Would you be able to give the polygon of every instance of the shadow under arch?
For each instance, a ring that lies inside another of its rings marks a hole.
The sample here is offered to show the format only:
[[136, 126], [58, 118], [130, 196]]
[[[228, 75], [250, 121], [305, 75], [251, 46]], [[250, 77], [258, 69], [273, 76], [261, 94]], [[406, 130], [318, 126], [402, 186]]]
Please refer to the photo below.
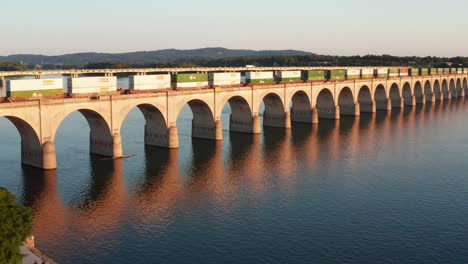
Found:
[[43, 147], [40, 141], [39, 137], [37, 133], [34, 129], [28, 122], [21, 118], [12, 116], [3, 116], [7, 119], [15, 126], [17, 130], [20, 135], [21, 143], [21, 160], [22, 164], [30, 166], [42, 168], [44, 164], [43, 154]]
[[403, 84], [402, 95], [404, 101], [404, 105], [406, 105], [410, 106], [414, 104], [413, 101], [413, 95], [412, 93], [410, 84], [407, 82]]
[[311, 123], [312, 121], [312, 112], [311, 101], [308, 95], [303, 91], [298, 91], [292, 96], [291, 101], [291, 120], [292, 122], [303, 123]]
[[263, 125], [266, 127], [282, 127], [280, 128], [291, 127], [285, 111], [284, 104], [280, 96], [275, 93], [269, 93], [264, 96], [263, 100], [265, 108], [263, 116]]
[[318, 95], [316, 100], [317, 100], [316, 106], [318, 113], [318, 117], [324, 119], [339, 119], [339, 114], [337, 115], [334, 98], [333, 95], [329, 89], [325, 88], [320, 91]]
[[457, 96], [461, 97], [462, 96], [464, 95], [464, 90], [462, 85], [462, 81], [459, 77], [456, 81], [456, 88]]
[[450, 79], [449, 84], [450, 97], [453, 98], [457, 98], [458, 96], [457, 90], [456, 87], [455, 81], [454, 79]]
[[442, 92], [440, 82], [439, 80], [435, 80], [433, 90], [433, 94], [436, 100], [438, 101], [442, 100]]
[[389, 97], [391, 101], [391, 104], [392, 108], [401, 108], [402, 106], [402, 99], [398, 85], [395, 83], [391, 85], [389, 93]]
[[229, 132], [252, 133], [260, 133], [260, 131], [255, 131], [254, 122], [258, 122], [258, 117], [254, 117], [250, 105], [244, 97], [237, 95], [230, 97], [224, 105], [222, 112], [226, 112], [229, 110], [228, 107], [230, 108], [229, 125]]
[[374, 92], [374, 98], [377, 110], [383, 110], [387, 111], [388, 110], [387, 105], [387, 99], [385, 87], [381, 84], [379, 84], [376, 88]]
[[444, 79], [442, 82], [442, 90], [443, 100], [449, 100], [450, 98], [450, 91], [449, 89], [447, 80]]
[[360, 112], [363, 113], [370, 113], [375, 112], [374, 104], [373, 104], [371, 92], [370, 88], [368, 86], [364, 85], [359, 89], [358, 96], [358, 102], [360, 106]]
[[418, 104], [422, 104], [425, 102], [425, 98], [424, 93], [421, 82], [417, 81], [414, 85], [413, 94], [415, 99], [415, 103]]
[[354, 115], [356, 115], [354, 99], [353, 93], [349, 87], [344, 87], [340, 92], [338, 96], [338, 104], [340, 111], [340, 115], [356, 116]]
[[431, 83], [428, 79], [424, 84], [424, 92], [423, 90], [424, 96], [427, 102], [432, 102], [433, 93], [432, 90]]
[[[191, 134], [192, 138], [208, 139], [217, 140], [222, 140], [222, 128], [220, 120], [215, 120], [212, 111], [206, 102], [198, 99], [194, 99], [187, 102], [186, 105], [188, 105], [190, 109], [192, 114], [191, 127]], [[176, 125], [179, 126], [182, 119], [181, 113], [184, 111], [180, 110], [177, 114], [177, 120]]]

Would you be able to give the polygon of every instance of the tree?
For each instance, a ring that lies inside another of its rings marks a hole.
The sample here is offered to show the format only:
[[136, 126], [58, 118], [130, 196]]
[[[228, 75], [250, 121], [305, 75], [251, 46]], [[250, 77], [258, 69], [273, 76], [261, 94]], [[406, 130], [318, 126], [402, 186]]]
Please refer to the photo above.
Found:
[[20, 253], [20, 247], [27, 237], [31, 234], [32, 226], [32, 216], [30, 208], [17, 204], [16, 197], [4, 188], [0, 188], [0, 263], [10, 264], [16, 264], [21, 262], [23, 257]]

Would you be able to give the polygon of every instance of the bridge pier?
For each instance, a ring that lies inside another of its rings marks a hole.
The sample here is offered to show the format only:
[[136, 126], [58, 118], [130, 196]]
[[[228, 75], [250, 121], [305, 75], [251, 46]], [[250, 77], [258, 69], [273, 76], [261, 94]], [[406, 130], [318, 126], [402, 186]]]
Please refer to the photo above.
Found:
[[376, 102], [373, 100], [369, 102], [371, 103], [359, 103], [359, 106], [360, 112], [367, 113], [375, 113], [377, 109]]
[[426, 97], [423, 93], [423, 95], [421, 95], [421, 97], [416, 98], [416, 104], [423, 104], [423, 106], [426, 102]]
[[21, 146], [21, 158], [22, 164], [34, 167], [48, 170], [52, 169], [56, 169], [57, 165], [56, 161], [56, 157], [55, 144], [51, 141], [46, 142], [40, 146], [36, 146], [28, 144], [22, 141]]
[[313, 110], [298, 110], [292, 109], [291, 112], [291, 118], [292, 122], [301, 123], [309, 123], [309, 124], [313, 123]]
[[387, 102], [386, 109], [384, 110], [391, 111], [392, 109], [392, 102], [390, 98], [387, 98]]
[[341, 115], [358, 116], [360, 115], [360, 107], [359, 103], [355, 103], [352, 105], [341, 105], [339, 109]]
[[416, 104], [416, 98], [413, 94], [413, 96], [407, 98], [403, 98], [404, 104], [404, 106], [415, 106]]
[[122, 157], [123, 154], [122, 149], [121, 137], [120, 134], [116, 133], [113, 135], [104, 135], [97, 133], [90, 132], [90, 153], [97, 155], [111, 157]]
[[263, 125], [267, 127], [291, 128], [291, 112], [287, 111], [281, 113], [273, 112], [269, 112], [265, 111], [263, 118]]
[[213, 123], [215, 124], [208, 124], [202, 121], [198, 121], [194, 118], [192, 121], [192, 136], [193, 138], [197, 138], [215, 140], [222, 140], [222, 125], [220, 120], [218, 119]]
[[[230, 117], [230, 122], [229, 129], [231, 132], [248, 133], [257, 134], [255, 133], [260, 133], [261, 129], [260, 128], [260, 124], [258, 115], [256, 115], [246, 120], [245, 119], [240, 117], [236, 117], [235, 115], [231, 114]], [[257, 131], [255, 125], [258, 125], [258, 129]]]

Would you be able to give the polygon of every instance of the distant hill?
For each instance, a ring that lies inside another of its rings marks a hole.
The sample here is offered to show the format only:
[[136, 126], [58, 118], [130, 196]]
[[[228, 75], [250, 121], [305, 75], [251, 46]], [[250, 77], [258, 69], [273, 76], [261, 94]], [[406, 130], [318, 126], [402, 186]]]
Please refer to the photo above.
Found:
[[182, 50], [174, 49], [170, 49], [151, 51], [143, 51], [127, 53], [78, 53], [53, 56], [26, 54], [21, 54], [5, 56], [0, 56], [0, 61], [20, 61], [23, 63], [32, 65], [39, 64], [54, 64], [58, 65], [62, 64], [83, 65], [90, 63], [101, 62], [126, 62], [131, 63], [162, 62], [169, 62], [183, 60], [188, 60], [197, 58], [204, 59], [221, 59], [233, 57], [240, 57], [251, 56], [255, 57], [278, 56], [297, 56], [312, 55], [312, 53], [302, 51], [290, 50], [263, 50], [259, 51], [253, 50], [238, 50], [222, 48], [201, 48], [203, 49]]

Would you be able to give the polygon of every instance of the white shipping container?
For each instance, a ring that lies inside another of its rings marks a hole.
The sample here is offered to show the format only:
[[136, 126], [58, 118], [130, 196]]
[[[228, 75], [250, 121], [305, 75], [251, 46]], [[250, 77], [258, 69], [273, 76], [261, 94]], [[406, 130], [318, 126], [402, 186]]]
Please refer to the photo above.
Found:
[[362, 69], [362, 75], [373, 75], [374, 71], [373, 69]]
[[204, 87], [209, 85], [209, 83], [207, 82], [180, 82], [182, 83], [177, 83], [177, 88], [189, 88]]
[[80, 77], [78, 78], [70, 78], [68, 81], [68, 93], [102, 93], [116, 91], [117, 89], [117, 77]]
[[170, 74], [161, 74], [159, 75], [142, 75], [130, 76], [129, 81], [129, 89], [140, 90], [161, 89], [170, 88], [171, 86], [171, 78]]
[[241, 82], [241, 73], [237, 72], [233, 72], [235, 73], [209, 73], [209, 81], [211, 85], [231, 85], [240, 84]]
[[463, 73], [463, 69], [462, 68], [458, 68], [457, 71], [457, 73], [460, 73], [458, 74]]
[[64, 90], [63, 79], [23, 79], [21, 80], [7, 80], [6, 83], [6, 90], [11, 91], [21, 91], [42, 90], [50, 90], [54, 89], [55, 90], [60, 89]]
[[246, 72], [245, 75], [246, 75], [246, 79], [252, 79], [250, 80], [257, 79], [273, 79], [273, 72], [271, 71], [264, 71], [262, 72]]
[[279, 71], [277, 75], [279, 79], [280, 78], [300, 78], [301, 76], [301, 71]]
[[382, 75], [388, 74], [388, 69], [386, 68], [380, 68], [378, 69], [377, 70], [377, 74]]
[[360, 73], [360, 69], [347, 69], [346, 72], [347, 76], [350, 77], [360, 76], [361, 72]]

